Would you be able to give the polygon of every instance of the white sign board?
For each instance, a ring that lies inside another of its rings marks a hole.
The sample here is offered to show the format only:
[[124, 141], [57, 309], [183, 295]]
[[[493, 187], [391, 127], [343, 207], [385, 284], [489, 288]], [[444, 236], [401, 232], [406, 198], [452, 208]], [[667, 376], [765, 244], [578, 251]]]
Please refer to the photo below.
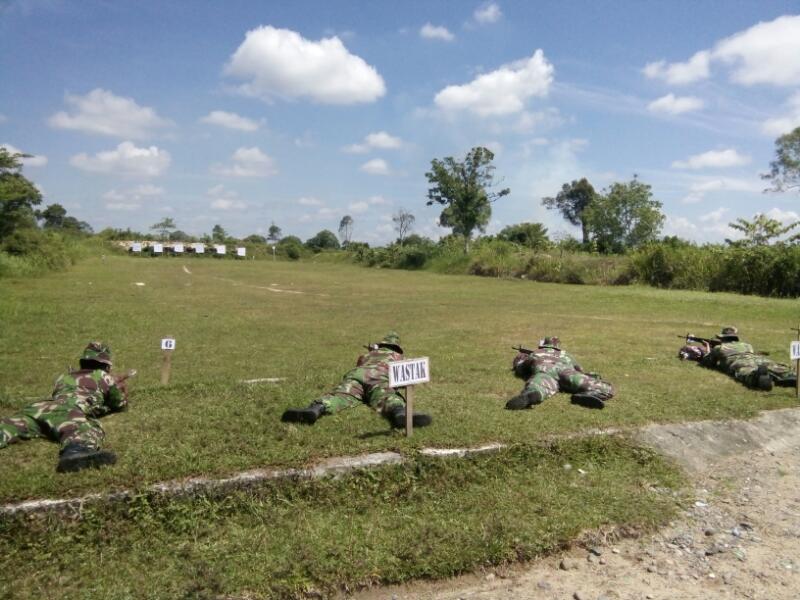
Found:
[[423, 383], [430, 381], [429, 372], [429, 361], [428, 357], [423, 357], [389, 363], [389, 380], [391, 388], [401, 387]]
[[793, 341], [790, 346], [790, 350], [791, 360], [800, 360], [800, 341]]
[[204, 244], [200, 243], [195, 243], [194, 245], [193, 243], [194, 252], [198, 254], [202, 254], [205, 252], [205, 248]]
[[183, 253], [184, 251], [184, 245], [181, 243], [177, 243], [173, 245], [173, 251], [176, 253]]
[[236, 250], [237, 256], [241, 257], [245, 257], [246, 255], [246, 248], [244, 247], [237, 247]]
[[173, 338], [163, 338], [161, 341], [161, 349], [164, 350], [174, 350], [175, 348], [175, 339]]
[[142, 251], [142, 244], [140, 243], [133, 243], [131, 247], [131, 249], [133, 252], [137, 252], [137, 253]]
[[226, 252], [226, 246], [224, 245], [216, 245], [215, 248], [216, 254], [220, 255], [224, 255]]
[[153, 245], [153, 252], [156, 253], [163, 253], [163, 246], [164, 245], [157, 243]]

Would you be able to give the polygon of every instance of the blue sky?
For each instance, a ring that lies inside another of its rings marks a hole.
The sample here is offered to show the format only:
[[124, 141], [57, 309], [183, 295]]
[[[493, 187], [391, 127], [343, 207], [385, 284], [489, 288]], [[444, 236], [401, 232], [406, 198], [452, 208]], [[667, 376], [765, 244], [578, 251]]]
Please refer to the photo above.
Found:
[[800, 219], [799, 194], [764, 194], [761, 177], [774, 155], [774, 138], [800, 125], [800, 5], [796, 2], [608, 2], [302, 2], [199, 2], [0, 0], [0, 144], [31, 154], [23, 172], [44, 191], [45, 204], [57, 202], [98, 230], [106, 226], [145, 229], [169, 215], [186, 233], [205, 234], [217, 223], [236, 236], [266, 232], [271, 222], [304, 240], [325, 228], [335, 231], [344, 214], [354, 219], [353, 239], [376, 244], [394, 240], [391, 216], [402, 208], [416, 215], [415, 232], [436, 238], [449, 232], [435, 225], [440, 209], [425, 206], [430, 159], [464, 155], [476, 144], [494, 150], [496, 174], [512, 192], [494, 204], [489, 234], [515, 222], [540, 221], [554, 234], [579, 234], [556, 213], [542, 208], [541, 197], [556, 194], [563, 183], [586, 176], [598, 190], [636, 175], [651, 186], [668, 219], [663, 232], [702, 242], [733, 236], [726, 224], [762, 212], [785, 222]]

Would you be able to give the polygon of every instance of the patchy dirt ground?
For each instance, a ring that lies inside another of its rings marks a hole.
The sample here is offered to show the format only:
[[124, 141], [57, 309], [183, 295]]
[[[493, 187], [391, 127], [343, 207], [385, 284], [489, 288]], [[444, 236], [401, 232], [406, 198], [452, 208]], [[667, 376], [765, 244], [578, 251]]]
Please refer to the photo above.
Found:
[[576, 548], [564, 554], [521, 565], [430, 583], [426, 582], [368, 590], [351, 597], [355, 600], [499, 600], [503, 599], [582, 600], [693, 600], [716, 598], [763, 600], [795, 600], [800, 598], [800, 430], [794, 421], [800, 413], [794, 411], [771, 415], [765, 427], [783, 428], [782, 434], [755, 441], [743, 431], [725, 433], [737, 441], [701, 459], [690, 451], [691, 460], [680, 459], [694, 443], [702, 444], [702, 438], [716, 438], [720, 429], [711, 424], [701, 434], [694, 423], [690, 441], [673, 434], [676, 458], [690, 469], [697, 501], [675, 521], [655, 534]]

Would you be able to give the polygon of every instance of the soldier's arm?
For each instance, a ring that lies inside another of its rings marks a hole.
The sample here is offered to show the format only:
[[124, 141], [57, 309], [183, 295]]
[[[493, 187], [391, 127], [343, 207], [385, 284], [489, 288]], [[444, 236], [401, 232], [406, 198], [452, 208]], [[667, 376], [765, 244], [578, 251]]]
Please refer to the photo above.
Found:
[[512, 370], [515, 376], [522, 379], [528, 379], [532, 373], [532, 355], [527, 353], [519, 352], [514, 358], [512, 362]]
[[104, 379], [106, 386], [104, 393], [104, 404], [108, 407], [111, 412], [116, 412], [125, 410], [128, 405], [128, 395], [126, 381], [119, 382], [111, 375], [104, 373]]

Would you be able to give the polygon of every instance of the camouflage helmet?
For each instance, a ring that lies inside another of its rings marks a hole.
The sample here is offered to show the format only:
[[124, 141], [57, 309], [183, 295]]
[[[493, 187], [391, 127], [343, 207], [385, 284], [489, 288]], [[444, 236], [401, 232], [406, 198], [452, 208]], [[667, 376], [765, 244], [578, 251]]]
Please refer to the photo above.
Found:
[[721, 329], [721, 333], [715, 336], [718, 340], [728, 341], [739, 341], [738, 333], [738, 329], [733, 326], [726, 326]]
[[545, 336], [539, 343], [539, 348], [550, 348], [560, 350], [560, 339], [556, 336]]
[[400, 344], [400, 337], [398, 333], [392, 330], [387, 333], [382, 340], [376, 344], [380, 347], [384, 347], [389, 348], [398, 352], [402, 354], [403, 350]]
[[83, 352], [80, 361], [92, 361], [110, 366], [112, 366], [112, 353], [110, 348], [105, 342], [94, 341], [89, 343]]

